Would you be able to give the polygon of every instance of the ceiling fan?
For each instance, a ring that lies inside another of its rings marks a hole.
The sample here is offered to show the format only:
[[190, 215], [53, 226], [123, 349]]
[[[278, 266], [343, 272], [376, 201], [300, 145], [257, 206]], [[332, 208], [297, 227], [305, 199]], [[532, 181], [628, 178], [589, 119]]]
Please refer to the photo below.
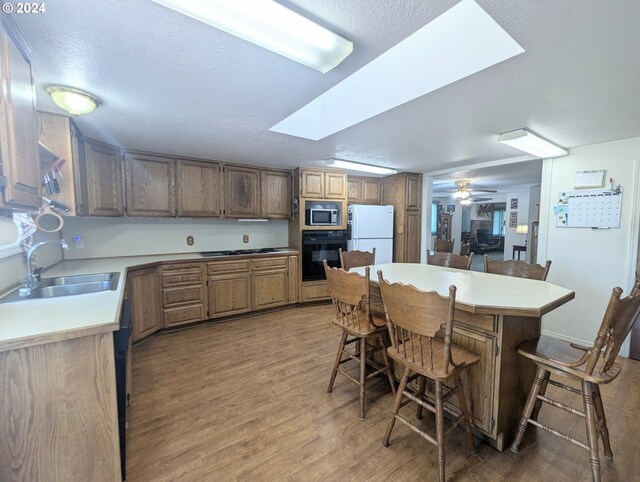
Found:
[[496, 190], [492, 190], [472, 189], [470, 185], [471, 181], [466, 179], [464, 180], [456, 180], [455, 182], [456, 190], [453, 192], [452, 197], [457, 200], [464, 201], [470, 201], [464, 203], [467, 204], [472, 200], [468, 199], [475, 193], [496, 193]]

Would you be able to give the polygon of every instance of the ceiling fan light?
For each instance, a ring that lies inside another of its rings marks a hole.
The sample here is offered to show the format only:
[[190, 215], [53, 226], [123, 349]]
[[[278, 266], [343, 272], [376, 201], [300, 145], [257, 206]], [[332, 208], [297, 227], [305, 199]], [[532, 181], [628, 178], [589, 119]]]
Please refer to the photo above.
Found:
[[72, 115], [77, 115], [88, 114], [97, 108], [102, 103], [99, 99], [92, 95], [78, 89], [61, 86], [52, 86], [47, 88], [47, 92], [55, 104]]
[[467, 198], [465, 199], [460, 200], [460, 204], [463, 205], [469, 205], [471, 204], [471, 200]]
[[554, 158], [567, 155], [568, 151], [530, 132], [524, 129], [519, 129], [501, 134], [498, 138], [499, 142], [510, 146], [540, 158]]

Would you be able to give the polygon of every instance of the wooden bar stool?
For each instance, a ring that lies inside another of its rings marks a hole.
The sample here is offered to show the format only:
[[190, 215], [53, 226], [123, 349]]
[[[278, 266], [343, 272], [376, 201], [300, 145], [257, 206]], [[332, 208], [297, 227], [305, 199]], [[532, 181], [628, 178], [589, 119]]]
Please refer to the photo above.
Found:
[[468, 256], [463, 256], [452, 253], [437, 253], [431, 254], [429, 250], [427, 250], [427, 264], [432, 265], [447, 267], [465, 270], [469, 270], [471, 266], [473, 258], [473, 252]]
[[339, 253], [342, 269], [348, 271], [354, 267], [370, 266], [375, 264], [375, 254], [376, 248], [373, 246], [372, 252], [355, 250], [348, 251], [344, 251], [339, 247]]
[[516, 260], [508, 260], [504, 261], [496, 260], [489, 260], [486, 254], [484, 257], [484, 264], [485, 272], [488, 273], [498, 274], [515, 277], [542, 280], [546, 280], [550, 268], [551, 262], [549, 259], [544, 266], [536, 264], [531, 264], [524, 261]]
[[[452, 428], [463, 422], [467, 435], [468, 443], [472, 453], [476, 453], [472, 431], [472, 427], [461, 378], [464, 370], [480, 361], [477, 355], [451, 343], [455, 305], [456, 286], [449, 286], [449, 297], [442, 297], [435, 292], [422, 292], [412, 286], [399, 283], [389, 283], [384, 280], [382, 271], [377, 271], [392, 346], [387, 350], [393, 360], [405, 367], [395, 398], [392, 415], [382, 442], [385, 447], [389, 446], [390, 436], [397, 419], [438, 448], [439, 478], [441, 482], [445, 481], [444, 418], [444, 403], [453, 396], [457, 396], [460, 414], [455, 420]], [[435, 439], [404, 417], [398, 414], [400, 408], [412, 401], [418, 404], [417, 418], [422, 419], [422, 407], [436, 414], [436, 435]], [[431, 404], [425, 396], [427, 378], [435, 384], [435, 405]], [[407, 385], [415, 379], [419, 379], [417, 391], [408, 390]], [[444, 324], [444, 339], [434, 338]], [[452, 380], [456, 388], [449, 388], [443, 383]]]
[[441, 252], [452, 253], [454, 248], [455, 240], [436, 240], [434, 243], [434, 251], [437, 252]]
[[[355, 273], [349, 273], [341, 269], [331, 268], [323, 261], [335, 312], [333, 323], [340, 327], [343, 331], [327, 391], [331, 394], [337, 373], [340, 373], [360, 387], [360, 418], [365, 418], [365, 396], [366, 380], [381, 373], [386, 373], [393, 393], [395, 394], [395, 384], [391, 367], [386, 350], [387, 345], [384, 335], [386, 328], [385, 320], [370, 313], [370, 292], [369, 268], [365, 268], [365, 277]], [[358, 361], [360, 366], [359, 379], [355, 378], [340, 368], [340, 365], [351, 360]], [[377, 364], [370, 356], [379, 351], [382, 352], [384, 367]], [[347, 352], [346, 346], [355, 342], [359, 350], [354, 354]], [[373, 367], [374, 371], [367, 375], [366, 370], [367, 364]], [[370, 340], [379, 342], [375, 345], [366, 341]]]
[[[598, 437], [602, 439], [605, 457], [611, 460], [613, 459], [606, 419], [599, 386], [611, 382], [619, 375], [621, 368], [616, 360], [620, 347], [640, 316], [640, 278], [628, 297], [621, 299], [622, 288], [614, 288], [593, 346], [585, 347], [543, 335], [539, 339], [526, 342], [519, 347], [518, 352], [523, 356], [532, 360], [538, 367], [536, 377], [525, 405], [516, 436], [510, 449], [517, 453], [528, 424], [536, 426], [589, 451], [593, 482], [600, 482], [600, 467]], [[586, 444], [537, 421], [537, 416], [543, 402], [585, 419], [587, 438]], [[559, 387], [582, 396], [583, 402], [583, 411], [544, 396], [548, 384]], [[567, 379], [581, 382], [581, 391], [560, 382], [550, 379], [551, 374]]]

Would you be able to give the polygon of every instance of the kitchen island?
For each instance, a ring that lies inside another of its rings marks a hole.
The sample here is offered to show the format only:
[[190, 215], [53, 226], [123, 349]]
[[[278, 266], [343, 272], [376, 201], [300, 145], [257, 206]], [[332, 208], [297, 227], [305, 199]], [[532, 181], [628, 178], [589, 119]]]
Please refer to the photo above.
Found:
[[[477, 434], [482, 436], [499, 450], [503, 450], [509, 443], [514, 434], [535, 374], [535, 365], [517, 354], [516, 347], [523, 342], [540, 336], [542, 316], [576, 297], [573, 291], [542, 281], [419, 264], [392, 263], [372, 266], [370, 270], [372, 311], [384, 312], [378, 281], [377, 271], [382, 270], [385, 280], [412, 285], [423, 291], [435, 291], [444, 296], [448, 296], [449, 285], [457, 286], [453, 342], [479, 355], [480, 362], [467, 370], [463, 381], [469, 402], [472, 420]], [[350, 270], [364, 274], [365, 268], [354, 268]], [[458, 410], [453, 403], [453, 411]]]

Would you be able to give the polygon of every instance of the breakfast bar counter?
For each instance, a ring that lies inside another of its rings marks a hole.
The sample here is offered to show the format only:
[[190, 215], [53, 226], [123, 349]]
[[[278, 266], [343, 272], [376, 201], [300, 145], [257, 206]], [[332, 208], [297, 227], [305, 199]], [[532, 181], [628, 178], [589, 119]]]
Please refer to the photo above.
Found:
[[[481, 362], [467, 370], [464, 382], [468, 397], [471, 416], [477, 434], [482, 436], [499, 450], [508, 446], [515, 432], [529, 390], [535, 375], [535, 366], [517, 354], [516, 347], [524, 341], [541, 336], [541, 316], [574, 299], [575, 292], [547, 282], [422, 264], [394, 263], [370, 266], [372, 312], [384, 312], [378, 281], [377, 271], [381, 270], [385, 280], [412, 285], [423, 291], [435, 291], [444, 296], [448, 296], [449, 285], [457, 287], [453, 342], [479, 355]], [[364, 275], [365, 268], [361, 267], [350, 270]]]

